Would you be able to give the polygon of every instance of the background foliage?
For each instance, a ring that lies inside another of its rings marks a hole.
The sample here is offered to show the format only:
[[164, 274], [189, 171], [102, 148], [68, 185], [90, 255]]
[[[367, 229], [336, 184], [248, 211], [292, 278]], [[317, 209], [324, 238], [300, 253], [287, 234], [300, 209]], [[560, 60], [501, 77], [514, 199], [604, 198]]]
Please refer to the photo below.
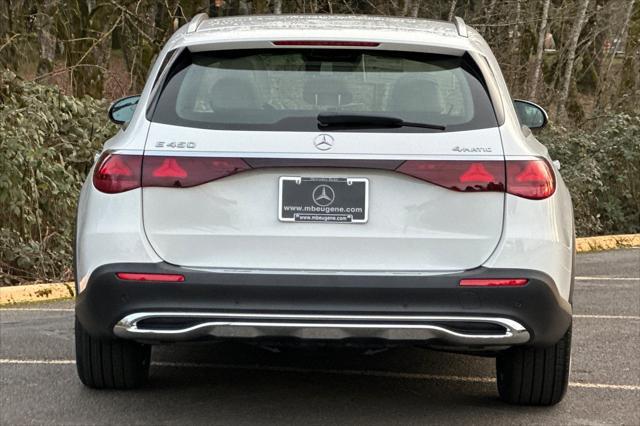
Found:
[[592, 130], [570, 129], [560, 126], [552, 126], [537, 137], [541, 142], [547, 146], [553, 159], [561, 161], [561, 174], [571, 192], [578, 236], [605, 234], [640, 233], [640, 116], [620, 113], [607, 119], [604, 124]]
[[104, 141], [116, 132], [116, 127], [106, 120], [106, 104], [89, 97], [76, 98], [62, 94], [58, 87], [21, 82], [12, 72], [2, 72], [0, 76], [0, 160], [0, 211], [2, 215], [0, 234], [0, 281], [7, 283], [18, 280], [69, 279], [71, 264], [71, 245], [78, 192], [96, 153]]

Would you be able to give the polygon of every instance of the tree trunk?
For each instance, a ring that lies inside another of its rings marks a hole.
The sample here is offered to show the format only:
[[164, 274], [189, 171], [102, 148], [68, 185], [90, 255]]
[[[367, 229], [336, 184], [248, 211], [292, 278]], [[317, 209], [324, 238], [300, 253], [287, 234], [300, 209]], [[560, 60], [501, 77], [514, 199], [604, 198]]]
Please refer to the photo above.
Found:
[[520, 61], [519, 51], [520, 43], [520, 27], [519, 25], [521, 9], [521, 0], [516, 0], [515, 9], [515, 14], [509, 51], [509, 64], [510, 68], [509, 73], [509, 83], [512, 93], [517, 93], [519, 89], [518, 84], [519, 81], [518, 76]]
[[254, 13], [257, 14], [263, 14], [268, 12], [267, 7], [267, 1], [265, 0], [252, 0]]
[[408, 16], [409, 14], [409, 12], [412, 8], [412, 0], [404, 0], [402, 9], [401, 16]]
[[[633, 107], [629, 109], [633, 109], [637, 114], [639, 110], [640, 98], [640, 45], [637, 45], [635, 52], [626, 59], [623, 68], [623, 75], [628, 76], [628, 82], [629, 92], [632, 93], [632, 98], [628, 101]], [[618, 97], [623, 100], [622, 94]]]
[[491, 0], [488, 7], [486, 11], [485, 19], [485, 23], [489, 23], [492, 19], [493, 18], [493, 14], [496, 4], [497, 0]]
[[18, 44], [22, 31], [20, 19], [23, 5], [21, 0], [6, 0], [2, 2], [2, 10], [0, 12], [0, 66], [16, 71], [21, 61], [20, 50]]
[[616, 78], [611, 80], [611, 71], [617, 51], [620, 45], [624, 49], [626, 48], [629, 26], [634, 6], [635, 0], [629, 0], [625, 13], [623, 23], [618, 32], [616, 38], [619, 39], [619, 43], [614, 44], [612, 39], [612, 52], [607, 52], [609, 56], [605, 70], [602, 72], [598, 86], [598, 90], [596, 98], [596, 104], [598, 109], [605, 109], [611, 103], [611, 95], [616, 93], [618, 90], [620, 79]]
[[448, 20], [451, 21], [452, 21], [455, 15], [455, 11], [457, 3], [457, 0], [452, 0], [451, 3], [448, 16]]
[[536, 100], [537, 87], [541, 72], [544, 49], [544, 44], [546, 36], [547, 30], [548, 13], [551, 0], [544, 0], [540, 26], [537, 43], [535, 60], [532, 68], [533, 68], [529, 93], [529, 99]]
[[[211, 0], [199, 0], [198, 3], [198, 7], [196, 11], [191, 16], [187, 16], [187, 19], [191, 19], [190, 18], [194, 15], [198, 13], [206, 13], [210, 15], [211, 16], [215, 16], [211, 14], [211, 9], [213, 5], [213, 1]], [[214, 7], [214, 12], [215, 10], [215, 5]]]
[[585, 22], [586, 12], [589, 4], [589, 0], [580, 0], [574, 23], [572, 27], [567, 48], [567, 58], [564, 73], [561, 84], [561, 88], [558, 100], [556, 118], [563, 121], [567, 119], [566, 107], [573, 71], [574, 64], [579, 37]]
[[139, 92], [145, 84], [146, 76], [149, 64], [153, 56], [157, 51], [156, 46], [152, 43], [155, 39], [155, 26], [158, 6], [157, 2], [151, 0], [147, 0], [140, 3], [129, 5], [129, 11], [133, 14], [135, 14], [137, 18], [128, 15], [122, 25], [122, 35], [123, 39], [122, 48], [124, 60], [130, 76], [130, 86], [127, 90], [133, 93]]
[[91, 0], [77, 0], [68, 4], [69, 10], [69, 17], [63, 26], [67, 29], [65, 51], [67, 64], [71, 69], [71, 82], [74, 96], [88, 95], [96, 98], [102, 98], [104, 94], [104, 85], [111, 52], [111, 31], [118, 16], [114, 11], [111, 5], [107, 3], [100, 3], [97, 7], [95, 2]]
[[57, 4], [57, 0], [44, 0], [39, 8], [36, 20], [36, 24], [38, 31], [39, 53], [39, 57], [36, 74], [38, 77], [49, 73], [53, 70], [55, 57], [56, 45], [57, 40], [54, 34], [54, 11]]
[[251, 7], [253, 5], [246, 0], [240, 0], [239, 3], [239, 13], [243, 15], [250, 15], [252, 10]]
[[485, 26], [481, 28], [481, 32], [484, 38], [488, 40], [491, 33], [491, 29], [490, 25], [495, 22], [493, 15], [497, 1], [498, 0], [491, 0], [485, 12], [484, 18], [484, 22]]
[[282, 0], [274, 0], [273, 7], [273, 13], [276, 14], [282, 14]]
[[616, 90], [615, 95], [616, 103], [614, 107], [621, 107], [636, 114], [640, 112], [640, 28], [636, 21], [632, 26], [628, 20], [633, 14], [633, 4], [630, 4], [625, 19], [625, 25], [621, 40], [621, 45], [624, 49], [624, 58], [622, 62], [622, 68], [619, 79], [616, 79]]
[[413, 3], [411, 9], [411, 16], [415, 18], [418, 17], [419, 11], [421, 4], [421, 0], [413, 0]]
[[172, 34], [177, 28], [175, 25], [177, 24], [182, 14], [181, 8], [179, 6], [179, 0], [168, 0], [164, 3], [166, 4], [166, 8], [158, 8], [158, 12], [156, 16], [156, 27], [166, 29], [167, 34]]

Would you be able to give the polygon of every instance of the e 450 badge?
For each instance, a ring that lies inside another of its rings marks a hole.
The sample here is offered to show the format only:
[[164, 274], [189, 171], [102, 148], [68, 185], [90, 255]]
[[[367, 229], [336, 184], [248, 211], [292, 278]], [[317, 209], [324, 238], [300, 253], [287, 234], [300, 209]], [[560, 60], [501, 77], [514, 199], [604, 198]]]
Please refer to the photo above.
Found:
[[171, 141], [173, 142], [158, 141], [155, 145], [156, 148], [161, 148], [184, 149], [196, 149], [196, 143], [189, 141]]

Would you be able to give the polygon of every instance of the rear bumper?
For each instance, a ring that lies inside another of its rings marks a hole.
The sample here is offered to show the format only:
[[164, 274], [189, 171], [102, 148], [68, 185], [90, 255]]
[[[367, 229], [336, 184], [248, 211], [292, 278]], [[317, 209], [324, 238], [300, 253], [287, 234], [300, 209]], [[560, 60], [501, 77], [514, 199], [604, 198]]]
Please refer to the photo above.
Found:
[[[571, 307], [559, 294], [551, 278], [537, 271], [481, 268], [461, 273], [433, 276], [409, 275], [340, 275], [202, 272], [159, 263], [155, 264], [113, 264], [102, 266], [94, 271], [85, 290], [78, 295], [75, 312], [83, 326], [93, 335], [104, 337], [120, 337], [144, 341], [175, 341], [194, 340], [207, 337], [228, 338], [374, 339], [472, 347], [501, 346], [519, 344], [545, 346], [558, 342], [571, 324]], [[504, 288], [468, 288], [458, 286], [461, 278], [502, 278], [528, 278], [527, 286]], [[122, 281], [115, 276], [117, 272], [169, 273], [185, 275], [185, 281], [176, 283]]]

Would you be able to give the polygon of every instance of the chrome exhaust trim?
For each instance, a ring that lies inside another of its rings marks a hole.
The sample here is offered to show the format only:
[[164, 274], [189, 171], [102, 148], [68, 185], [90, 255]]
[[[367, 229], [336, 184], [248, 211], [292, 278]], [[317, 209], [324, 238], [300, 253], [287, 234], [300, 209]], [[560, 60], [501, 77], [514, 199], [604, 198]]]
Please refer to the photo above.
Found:
[[[114, 334], [121, 338], [137, 340], [171, 341], [186, 341], [206, 337], [231, 338], [282, 338], [291, 337], [307, 339], [335, 339], [358, 338], [409, 341], [421, 341], [436, 340], [456, 345], [500, 346], [526, 343], [530, 338], [530, 334], [522, 324], [510, 319], [497, 317], [377, 315], [270, 314], [252, 313], [157, 312], [144, 312], [127, 315], [114, 326]], [[476, 333], [471, 330], [454, 330], [454, 327], [441, 324], [490, 324], [502, 327], [505, 331]], [[144, 326], [143, 320], [171, 319], [182, 320], [193, 325], [172, 327]]]

